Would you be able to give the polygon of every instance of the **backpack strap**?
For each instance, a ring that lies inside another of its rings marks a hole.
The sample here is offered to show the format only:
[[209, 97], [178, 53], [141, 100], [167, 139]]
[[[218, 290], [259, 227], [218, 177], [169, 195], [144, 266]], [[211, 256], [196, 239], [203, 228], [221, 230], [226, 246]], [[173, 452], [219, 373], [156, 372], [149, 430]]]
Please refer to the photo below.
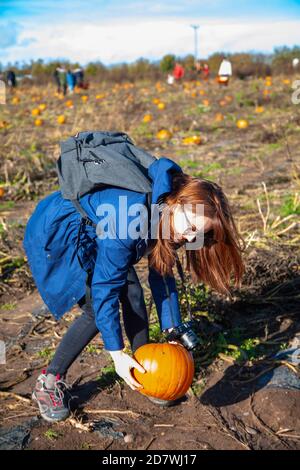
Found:
[[79, 199], [72, 199], [71, 201], [75, 207], [82, 217], [83, 221], [85, 225], [93, 226], [95, 229], [97, 226], [89, 217], [86, 212], [83, 208], [78, 200]]
[[83, 265], [82, 261], [79, 255], [79, 249], [80, 237], [82, 230], [83, 226], [86, 225], [92, 226], [96, 228], [98, 226], [93, 222], [92, 222], [78, 200], [78, 199], [71, 200], [76, 210], [80, 213], [81, 217], [80, 225], [78, 231], [76, 243], [76, 255], [79, 263], [82, 269], [86, 271], [86, 286], [85, 300], [87, 303], [91, 303], [91, 287], [92, 271], [90, 268], [86, 270]]

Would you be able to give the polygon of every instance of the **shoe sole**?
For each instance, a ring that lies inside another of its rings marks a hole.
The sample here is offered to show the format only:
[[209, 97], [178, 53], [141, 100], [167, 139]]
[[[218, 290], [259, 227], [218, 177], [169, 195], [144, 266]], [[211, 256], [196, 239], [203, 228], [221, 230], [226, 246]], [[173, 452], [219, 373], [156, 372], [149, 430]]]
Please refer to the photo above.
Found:
[[65, 421], [70, 415], [70, 414], [63, 418], [59, 419], [55, 419], [51, 418], [43, 413], [43, 412], [40, 405], [39, 401], [38, 401], [34, 391], [32, 394], [32, 400], [36, 402], [38, 406], [39, 410], [41, 416], [45, 421], [53, 423], [56, 422]]

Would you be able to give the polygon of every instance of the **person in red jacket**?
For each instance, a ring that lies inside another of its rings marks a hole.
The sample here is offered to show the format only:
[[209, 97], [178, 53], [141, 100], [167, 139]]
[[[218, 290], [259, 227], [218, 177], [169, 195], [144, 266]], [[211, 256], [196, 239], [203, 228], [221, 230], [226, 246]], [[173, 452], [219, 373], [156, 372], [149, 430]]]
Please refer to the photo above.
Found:
[[204, 80], [208, 80], [210, 73], [209, 65], [206, 62], [203, 67], [203, 72]]
[[173, 75], [176, 81], [181, 80], [184, 76], [184, 69], [182, 65], [177, 62], [175, 65], [173, 72]]

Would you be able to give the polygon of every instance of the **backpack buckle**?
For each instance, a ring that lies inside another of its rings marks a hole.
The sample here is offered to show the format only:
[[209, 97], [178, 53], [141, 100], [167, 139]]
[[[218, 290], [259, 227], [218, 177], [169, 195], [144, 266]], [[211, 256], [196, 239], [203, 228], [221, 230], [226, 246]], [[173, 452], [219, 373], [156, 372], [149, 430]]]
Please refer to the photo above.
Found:
[[97, 225], [88, 218], [84, 217], [82, 217], [82, 221], [83, 225], [86, 225], [91, 226], [93, 227]]

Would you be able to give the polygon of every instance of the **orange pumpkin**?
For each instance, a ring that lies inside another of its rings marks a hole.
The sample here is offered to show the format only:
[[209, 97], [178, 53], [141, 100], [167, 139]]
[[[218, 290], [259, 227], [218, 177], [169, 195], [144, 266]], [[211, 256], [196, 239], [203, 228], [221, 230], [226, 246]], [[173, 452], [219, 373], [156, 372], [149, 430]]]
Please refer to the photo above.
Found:
[[236, 124], [239, 129], [244, 129], [248, 128], [249, 124], [247, 120], [245, 119], [239, 119]]
[[71, 100], [67, 100], [65, 103], [66, 107], [71, 108], [73, 107], [73, 101]]
[[36, 118], [34, 122], [35, 126], [39, 127], [43, 125], [43, 120], [39, 118]]
[[134, 377], [144, 387], [139, 390], [142, 394], [166, 400], [174, 400], [183, 396], [187, 391], [191, 385], [194, 374], [194, 363], [192, 354], [188, 351], [180, 343], [149, 343], [138, 348], [134, 354], [134, 358], [143, 366], [146, 372], [141, 374], [137, 369], [133, 369], [132, 374]]
[[166, 105], [164, 104], [166, 103], [161, 102], [157, 104], [158, 109], [160, 110], [164, 110]]
[[67, 123], [66, 122], [66, 117], [63, 115], [59, 115], [57, 118], [57, 123], [62, 125], [63, 124]]
[[224, 117], [222, 113], [217, 113], [215, 116], [215, 120], [216, 122], [220, 122], [224, 120]]
[[264, 107], [262, 106], [257, 106], [255, 110], [256, 113], [263, 113], [264, 111]]
[[151, 114], [145, 114], [143, 118], [143, 122], [146, 123], [151, 122], [153, 118]]
[[168, 140], [172, 138], [172, 134], [169, 130], [165, 129], [161, 129], [156, 135], [156, 138], [160, 140]]
[[202, 143], [202, 140], [200, 136], [194, 135], [193, 136], [185, 137], [182, 141], [183, 144], [186, 145], [198, 145]]
[[12, 104], [15, 105], [16, 105], [20, 103], [20, 97], [18, 96], [14, 96], [12, 99]]
[[36, 116], [40, 115], [40, 111], [41, 112], [39, 108], [33, 108], [31, 112], [32, 116]]

